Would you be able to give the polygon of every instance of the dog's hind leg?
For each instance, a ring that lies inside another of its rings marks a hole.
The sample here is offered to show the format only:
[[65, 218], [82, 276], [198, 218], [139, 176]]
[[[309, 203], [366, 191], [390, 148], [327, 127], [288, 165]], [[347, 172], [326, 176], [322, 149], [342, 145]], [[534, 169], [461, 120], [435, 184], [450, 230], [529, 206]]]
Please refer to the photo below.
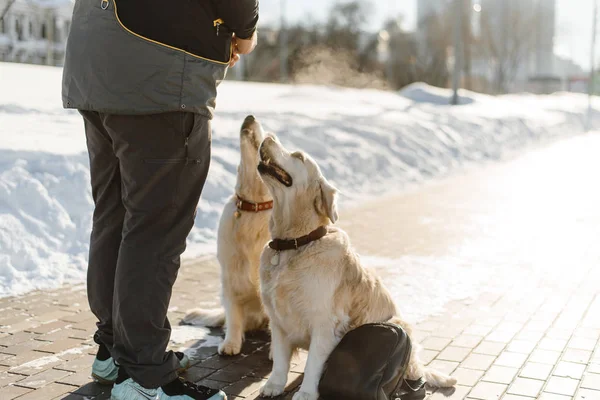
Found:
[[244, 317], [242, 305], [235, 299], [228, 298], [228, 296], [224, 296], [223, 301], [226, 315], [225, 320], [226, 335], [224, 341], [220, 345], [218, 350], [220, 355], [235, 355], [240, 354], [244, 336]]
[[287, 382], [293, 350], [292, 346], [284, 332], [279, 327], [274, 324], [271, 324], [271, 348], [273, 352], [273, 366], [272, 373], [265, 385], [260, 390], [261, 396], [266, 397], [273, 397], [281, 395], [284, 391]]

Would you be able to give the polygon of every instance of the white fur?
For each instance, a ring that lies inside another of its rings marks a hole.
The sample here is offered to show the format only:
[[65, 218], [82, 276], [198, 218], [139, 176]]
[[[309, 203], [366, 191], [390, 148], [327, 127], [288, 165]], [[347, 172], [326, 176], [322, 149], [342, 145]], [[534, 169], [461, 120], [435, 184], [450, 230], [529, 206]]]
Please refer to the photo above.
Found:
[[[294, 395], [293, 400], [318, 399], [318, 384], [326, 361], [331, 352], [347, 332], [363, 324], [390, 320], [404, 327], [410, 336], [411, 332], [410, 325], [401, 319], [389, 293], [377, 276], [362, 266], [345, 232], [330, 225], [337, 220], [336, 191], [323, 176], [315, 162], [309, 157], [301, 153], [290, 153], [274, 138], [266, 138], [261, 147], [260, 153], [263, 161], [279, 166], [293, 178], [293, 185], [287, 188], [269, 174], [261, 175], [274, 198], [274, 208], [269, 225], [272, 238], [291, 239], [305, 235], [323, 225], [328, 226], [328, 235], [299, 249], [280, 252], [280, 265], [272, 266], [270, 260], [276, 252], [267, 246], [261, 256], [260, 271], [262, 301], [269, 317], [272, 333], [273, 367], [272, 374], [260, 392], [265, 396], [276, 396], [282, 393], [287, 382], [291, 355], [296, 348], [308, 349], [308, 358], [300, 391]], [[413, 380], [424, 375], [432, 386], [441, 387], [454, 386], [456, 379], [426, 368], [419, 362], [415, 350], [412, 354], [407, 376]]]
[[[221, 267], [222, 297], [223, 309], [211, 310], [196, 309], [190, 311], [183, 321], [187, 323], [206, 326], [220, 326], [225, 324], [226, 334], [224, 341], [219, 347], [219, 353], [225, 355], [235, 355], [240, 353], [245, 332], [267, 327], [268, 321], [260, 299], [259, 286], [259, 267], [260, 255], [269, 238], [268, 223], [271, 214], [271, 210], [256, 212], [240, 212], [237, 218], [237, 198], [234, 194], [225, 206], [219, 223], [217, 245], [217, 257]], [[270, 201], [271, 197], [266, 187], [257, 172], [258, 158], [258, 146], [265, 136], [262, 126], [257, 121], [249, 122], [245, 120], [240, 135], [241, 158], [237, 177], [236, 194], [248, 201], [258, 203]]]

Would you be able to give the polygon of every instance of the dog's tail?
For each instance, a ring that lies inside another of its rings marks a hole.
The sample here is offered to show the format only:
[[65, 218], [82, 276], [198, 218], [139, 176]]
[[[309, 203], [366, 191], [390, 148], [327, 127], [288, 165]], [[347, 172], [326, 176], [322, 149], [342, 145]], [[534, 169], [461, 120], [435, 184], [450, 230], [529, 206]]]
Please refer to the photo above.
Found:
[[456, 378], [447, 375], [427, 367], [423, 365], [418, 356], [418, 352], [421, 348], [413, 338], [411, 325], [399, 317], [395, 317], [390, 320], [390, 322], [401, 326], [411, 339], [412, 347], [412, 351], [407, 372], [407, 378], [411, 380], [416, 380], [422, 377], [424, 377], [428, 384], [433, 387], [440, 388], [453, 387], [457, 382]]
[[192, 325], [211, 327], [222, 327], [225, 323], [225, 314], [224, 309], [220, 308], [216, 309], [202, 309], [198, 308], [189, 311], [182, 321], [183, 324]]

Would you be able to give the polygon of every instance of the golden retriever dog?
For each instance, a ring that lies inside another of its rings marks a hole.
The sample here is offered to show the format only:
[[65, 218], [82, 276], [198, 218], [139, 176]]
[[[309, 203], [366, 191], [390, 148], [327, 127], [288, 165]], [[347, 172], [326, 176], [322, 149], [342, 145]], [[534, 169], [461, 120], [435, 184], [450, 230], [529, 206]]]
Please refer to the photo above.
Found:
[[248, 116], [243, 123], [240, 134], [240, 148], [241, 158], [237, 173], [236, 194], [229, 199], [225, 206], [219, 223], [217, 243], [217, 257], [221, 267], [222, 293], [222, 309], [210, 310], [199, 309], [191, 310], [185, 317], [182, 323], [214, 327], [225, 325], [226, 335], [218, 350], [221, 355], [235, 355], [240, 353], [245, 332], [262, 328], [267, 328], [268, 320], [261, 303], [259, 287], [259, 265], [261, 252], [270, 238], [268, 224], [273, 205], [269, 191], [257, 172], [259, 145], [265, 137], [265, 133], [260, 123], [252, 116]]
[[[308, 349], [308, 357], [300, 390], [293, 396], [293, 400], [318, 400], [318, 384], [329, 355], [347, 332], [364, 324], [390, 321], [399, 324], [410, 334], [410, 326], [401, 317], [388, 291], [374, 273], [362, 266], [358, 254], [352, 249], [347, 233], [331, 225], [338, 219], [336, 200], [336, 190], [324, 177], [315, 161], [301, 152], [288, 152], [275, 137], [267, 137], [259, 148], [260, 161], [258, 169], [274, 200], [274, 206], [269, 224], [272, 240], [261, 255], [260, 268], [261, 298], [270, 321], [273, 358], [272, 374], [261, 390], [262, 396], [271, 397], [282, 394], [286, 385], [292, 354], [298, 348]], [[409, 380], [424, 376], [432, 387], [451, 387], [456, 383], [456, 379], [424, 367], [417, 357], [415, 344], [407, 373]]]

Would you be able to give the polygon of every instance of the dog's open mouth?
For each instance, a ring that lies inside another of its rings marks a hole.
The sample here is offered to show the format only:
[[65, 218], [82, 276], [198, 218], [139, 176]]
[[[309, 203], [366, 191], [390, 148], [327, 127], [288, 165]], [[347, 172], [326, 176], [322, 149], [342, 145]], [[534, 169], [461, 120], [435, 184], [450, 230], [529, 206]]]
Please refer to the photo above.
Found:
[[268, 175], [274, 178], [282, 184], [287, 187], [291, 187], [293, 182], [291, 176], [282, 168], [276, 164], [272, 162], [269, 158], [267, 158], [260, 161], [258, 166], [258, 170], [260, 174]]

